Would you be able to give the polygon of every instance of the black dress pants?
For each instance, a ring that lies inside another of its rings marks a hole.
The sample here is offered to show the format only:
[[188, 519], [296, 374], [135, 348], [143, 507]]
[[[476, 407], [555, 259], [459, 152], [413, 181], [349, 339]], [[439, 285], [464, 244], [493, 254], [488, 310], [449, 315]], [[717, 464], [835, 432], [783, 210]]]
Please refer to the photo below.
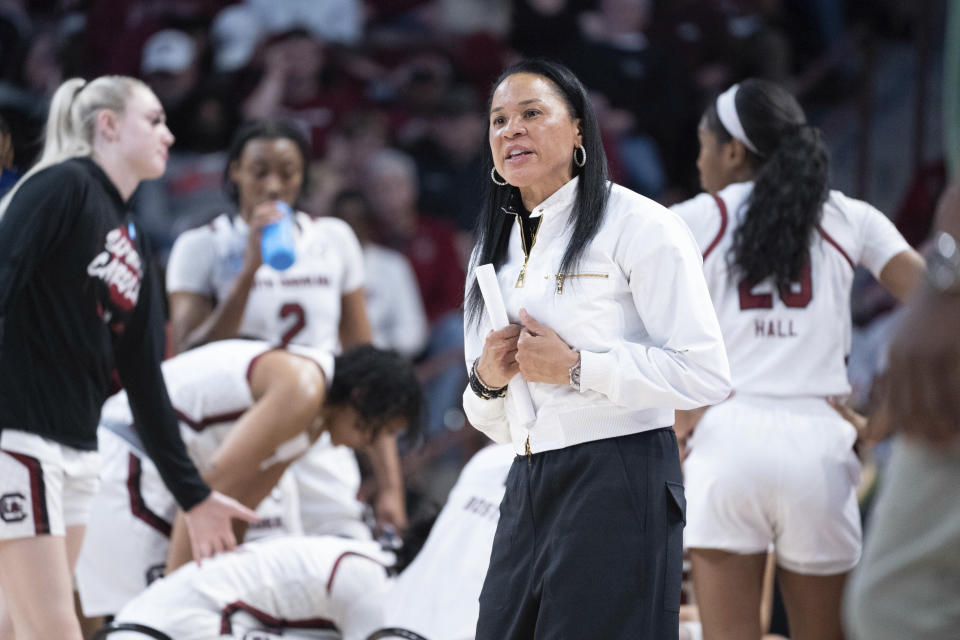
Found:
[[641, 433], [585, 443], [561, 449], [516, 458], [509, 473], [487, 576], [481, 593], [477, 640], [677, 640], [682, 568], [682, 535], [685, 507], [677, 445], [672, 428], [661, 428]]

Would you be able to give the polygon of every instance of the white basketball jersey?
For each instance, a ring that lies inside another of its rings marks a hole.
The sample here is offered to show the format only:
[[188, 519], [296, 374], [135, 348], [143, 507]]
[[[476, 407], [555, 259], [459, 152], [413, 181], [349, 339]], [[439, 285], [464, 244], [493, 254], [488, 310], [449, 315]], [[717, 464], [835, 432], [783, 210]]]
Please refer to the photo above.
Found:
[[910, 247], [893, 225], [880, 211], [868, 204], [831, 190], [809, 247], [809, 264], [789, 291], [778, 291], [771, 280], [755, 283], [737, 280], [730, 272], [729, 257], [736, 227], [742, 222], [753, 187], [753, 182], [731, 184], [714, 197], [705, 193], [671, 208], [689, 225], [703, 253], [705, 274], [727, 349], [735, 392], [779, 396], [823, 396], [849, 393], [845, 362], [850, 346], [851, 324], [849, 301], [855, 266], [862, 263], [876, 278], [890, 259]]
[[324, 536], [276, 538], [240, 547], [236, 551], [205, 560], [201, 568], [192, 562], [155, 584], [122, 609], [115, 619], [121, 622], [137, 622], [158, 629], [179, 640], [207, 640], [214, 637], [248, 637], [251, 629], [291, 629], [338, 630], [344, 640], [363, 640], [373, 631], [384, 626], [380, 597], [390, 583], [385, 568], [393, 558], [381, 551], [376, 543]]
[[[183, 353], [163, 363], [162, 371], [172, 404], [180, 420], [180, 432], [190, 456], [202, 473], [212, 460], [213, 455], [234, 423], [254, 402], [249, 385], [249, 376], [255, 360], [272, 349], [271, 344], [262, 341], [226, 340], [211, 343]], [[122, 436], [132, 429], [133, 420], [125, 390], [107, 399], [102, 410], [100, 424]], [[332, 379], [334, 358], [330, 352], [290, 344], [286, 350], [314, 360], [323, 372], [329, 386]]]
[[414, 560], [401, 574], [387, 595], [385, 605], [388, 626], [405, 628], [432, 639], [461, 640], [474, 637], [479, 613], [479, 597], [488, 566], [507, 475], [515, 456], [511, 444], [489, 446], [475, 455], [464, 468], [424, 546]]
[[[343, 220], [328, 217], [313, 219], [300, 211], [296, 215], [295, 247], [296, 261], [286, 271], [278, 271], [265, 264], [259, 268], [245, 308], [239, 334], [278, 344], [294, 343], [335, 351], [339, 348], [338, 330], [340, 321], [342, 296], [363, 287], [364, 277], [362, 252], [356, 236]], [[167, 271], [167, 290], [200, 293], [221, 301], [228, 296], [242, 267], [249, 229], [240, 217], [223, 214], [207, 225], [186, 232], [178, 238], [172, 250]]]

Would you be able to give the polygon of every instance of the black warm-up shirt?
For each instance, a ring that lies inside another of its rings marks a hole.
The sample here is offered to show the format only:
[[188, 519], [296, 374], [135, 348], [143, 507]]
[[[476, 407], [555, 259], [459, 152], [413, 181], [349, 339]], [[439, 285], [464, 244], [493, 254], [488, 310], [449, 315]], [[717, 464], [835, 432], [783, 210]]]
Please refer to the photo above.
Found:
[[160, 282], [152, 264], [148, 246], [115, 186], [97, 164], [88, 158], [74, 158], [40, 171], [23, 183], [0, 220], [0, 428], [27, 431], [83, 451], [97, 449], [97, 428], [102, 404], [115, 387], [110, 378], [115, 370], [128, 394], [135, 422], [144, 445], [182, 509], [189, 509], [210, 493], [185, 450], [160, 369], [165, 343]]

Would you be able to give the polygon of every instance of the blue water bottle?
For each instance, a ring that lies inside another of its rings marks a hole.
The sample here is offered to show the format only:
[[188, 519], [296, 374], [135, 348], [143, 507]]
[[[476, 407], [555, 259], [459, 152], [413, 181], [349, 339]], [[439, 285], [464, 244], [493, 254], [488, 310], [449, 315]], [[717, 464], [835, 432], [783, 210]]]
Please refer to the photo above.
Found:
[[263, 227], [261, 238], [262, 261], [280, 272], [288, 268], [295, 262], [294, 237], [294, 213], [290, 206], [281, 201], [277, 201], [276, 205], [283, 215], [281, 219]]

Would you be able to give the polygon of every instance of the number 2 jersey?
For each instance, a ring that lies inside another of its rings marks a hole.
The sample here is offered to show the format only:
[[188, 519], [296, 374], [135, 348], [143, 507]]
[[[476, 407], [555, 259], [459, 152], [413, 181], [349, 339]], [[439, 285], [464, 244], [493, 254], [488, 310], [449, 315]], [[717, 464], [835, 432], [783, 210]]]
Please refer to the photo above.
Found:
[[[288, 270], [278, 271], [266, 265], [259, 267], [245, 308], [239, 335], [258, 338], [281, 344], [293, 343], [337, 352], [342, 296], [362, 288], [364, 280], [363, 258], [358, 239], [343, 220], [328, 217], [313, 219], [300, 211], [296, 215], [295, 248], [296, 261]], [[180, 236], [172, 249], [167, 271], [167, 292], [190, 292], [208, 296], [218, 301], [227, 298], [242, 268], [249, 230], [247, 224], [237, 215], [222, 214], [207, 225], [190, 230]]]
[[891, 258], [910, 247], [886, 216], [867, 203], [831, 190], [809, 244], [809, 261], [789, 291], [779, 291], [771, 279], [755, 283], [747, 282], [732, 273], [730, 267], [735, 228], [743, 221], [753, 188], [752, 182], [730, 184], [715, 196], [705, 193], [671, 208], [689, 225], [703, 254], [705, 275], [720, 324], [730, 363], [734, 392], [775, 396], [825, 396], [849, 393], [845, 362], [850, 349], [851, 323], [849, 303], [855, 265], [864, 265], [876, 278]]

